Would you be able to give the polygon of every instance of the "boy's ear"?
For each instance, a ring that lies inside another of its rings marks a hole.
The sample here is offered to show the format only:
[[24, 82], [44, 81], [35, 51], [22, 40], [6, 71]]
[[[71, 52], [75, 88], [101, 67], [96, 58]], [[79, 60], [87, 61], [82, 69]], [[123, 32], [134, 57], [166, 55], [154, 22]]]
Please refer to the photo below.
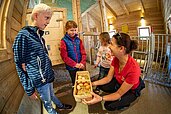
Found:
[[33, 20], [37, 20], [38, 14], [39, 13], [34, 13], [33, 16]]

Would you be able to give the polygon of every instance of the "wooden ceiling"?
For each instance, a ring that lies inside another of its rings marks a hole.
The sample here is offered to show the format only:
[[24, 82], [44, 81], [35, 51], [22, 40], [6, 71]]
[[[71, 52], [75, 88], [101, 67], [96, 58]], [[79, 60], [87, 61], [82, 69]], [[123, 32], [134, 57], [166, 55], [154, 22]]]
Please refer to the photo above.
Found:
[[[161, 8], [161, 0], [105, 0], [106, 11], [107, 13], [107, 18], [111, 18], [112, 17], [117, 18], [119, 16], [125, 15], [129, 15], [131, 12], [142, 11], [142, 13], [144, 13], [146, 9], [158, 8], [159, 11]], [[82, 16], [83, 16], [88, 12], [93, 15], [97, 17], [100, 13], [99, 5], [98, 4], [98, 0], [97, 0], [96, 4], [93, 5], [83, 13], [82, 12]]]

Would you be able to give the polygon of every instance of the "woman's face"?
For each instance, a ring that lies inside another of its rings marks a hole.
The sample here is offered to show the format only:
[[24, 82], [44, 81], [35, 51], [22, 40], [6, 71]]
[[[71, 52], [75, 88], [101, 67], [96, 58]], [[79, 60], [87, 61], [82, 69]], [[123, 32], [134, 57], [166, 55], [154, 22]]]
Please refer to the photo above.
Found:
[[118, 52], [120, 48], [116, 43], [116, 39], [113, 37], [111, 40], [111, 42], [109, 46], [110, 49], [113, 56], [119, 55], [118, 54]]

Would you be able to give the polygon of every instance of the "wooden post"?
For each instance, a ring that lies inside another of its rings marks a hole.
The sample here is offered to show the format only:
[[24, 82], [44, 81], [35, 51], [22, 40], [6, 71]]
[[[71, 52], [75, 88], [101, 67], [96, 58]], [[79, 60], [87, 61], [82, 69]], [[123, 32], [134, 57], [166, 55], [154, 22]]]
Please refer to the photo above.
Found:
[[99, 5], [101, 14], [102, 19], [101, 17], [102, 32], [103, 31], [108, 31], [108, 25], [106, 12], [105, 1], [103, 0], [98, 0]]
[[[73, 15], [73, 19], [78, 25], [78, 32], [82, 32], [82, 22], [81, 19], [82, 21], [81, 17], [81, 13], [80, 4], [80, 0], [72, 0], [72, 9]], [[81, 34], [80, 36], [79, 36], [82, 41], [84, 42], [83, 37]]]

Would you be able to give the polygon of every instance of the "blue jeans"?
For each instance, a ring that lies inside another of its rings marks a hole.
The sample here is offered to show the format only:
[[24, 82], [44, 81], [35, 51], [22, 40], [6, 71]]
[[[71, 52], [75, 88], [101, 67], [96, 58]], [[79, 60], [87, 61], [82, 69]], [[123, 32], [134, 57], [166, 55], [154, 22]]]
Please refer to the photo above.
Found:
[[53, 89], [53, 83], [47, 83], [47, 84], [41, 87], [37, 88], [37, 90], [43, 103], [45, 108], [49, 114], [58, 114], [56, 111], [52, 106], [52, 102], [50, 101], [53, 101], [58, 107], [62, 107], [63, 106], [59, 99], [55, 96]]
[[105, 68], [101, 66], [100, 67], [100, 68], [98, 80], [99, 80], [105, 77], [105, 75], [106, 77], [108, 73], [110, 68]]

